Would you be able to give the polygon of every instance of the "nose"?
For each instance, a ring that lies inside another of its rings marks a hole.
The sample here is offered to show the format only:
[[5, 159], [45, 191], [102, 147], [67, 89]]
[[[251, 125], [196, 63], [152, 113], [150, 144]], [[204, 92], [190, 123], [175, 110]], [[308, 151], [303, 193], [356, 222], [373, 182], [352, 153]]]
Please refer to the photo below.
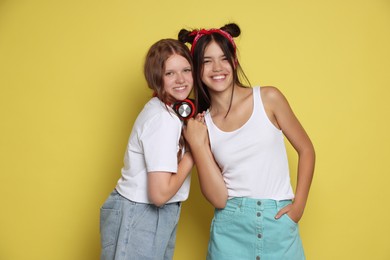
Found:
[[222, 67], [220, 62], [219, 61], [215, 61], [213, 64], [213, 67], [212, 68], [214, 72], [218, 72], [222, 70]]
[[178, 73], [176, 77], [176, 82], [179, 83], [183, 83], [185, 81], [184, 76], [180, 73]]

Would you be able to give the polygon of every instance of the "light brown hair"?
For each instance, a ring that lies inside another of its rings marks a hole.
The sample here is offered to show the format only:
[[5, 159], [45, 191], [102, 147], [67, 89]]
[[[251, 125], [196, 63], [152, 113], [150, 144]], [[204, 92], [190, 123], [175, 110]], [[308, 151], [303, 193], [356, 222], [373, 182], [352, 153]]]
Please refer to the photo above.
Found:
[[144, 75], [148, 85], [148, 87], [154, 91], [154, 95], [158, 97], [162, 102], [167, 103], [170, 101], [169, 98], [164, 90], [163, 82], [163, 78], [165, 70], [165, 64], [168, 58], [175, 54], [179, 55], [183, 57], [188, 61], [191, 66], [191, 70], [193, 71], [193, 65], [191, 55], [189, 50], [187, 46], [183, 43], [177, 40], [173, 39], [162, 39], [157, 42], [151, 46], [147, 54], [145, 59], [144, 70]]

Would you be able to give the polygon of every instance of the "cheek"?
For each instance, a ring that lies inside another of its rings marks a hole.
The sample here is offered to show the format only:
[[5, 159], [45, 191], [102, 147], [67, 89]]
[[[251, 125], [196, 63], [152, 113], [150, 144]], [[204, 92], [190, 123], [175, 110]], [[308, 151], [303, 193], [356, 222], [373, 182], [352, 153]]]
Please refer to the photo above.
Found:
[[193, 79], [192, 75], [188, 75], [187, 77], [186, 75], [186, 80], [188, 83], [193, 84]]
[[200, 75], [202, 80], [204, 80], [206, 78], [207, 72], [208, 70], [204, 67], [201, 73], [201, 75]]
[[205, 65], [204, 67], [203, 65], [202, 73], [201, 75], [202, 79], [206, 77], [206, 75], [211, 74], [209, 73], [213, 73], [212, 68], [211, 66]]
[[172, 83], [171, 82], [173, 81], [167, 78], [164, 78], [163, 82], [163, 86], [164, 90], [166, 90], [170, 87]]
[[[226, 62], [224, 66], [224, 69], [229, 72], [232, 72], [232, 68], [233, 69], [229, 62]], [[234, 66], [234, 63], [233, 64]]]

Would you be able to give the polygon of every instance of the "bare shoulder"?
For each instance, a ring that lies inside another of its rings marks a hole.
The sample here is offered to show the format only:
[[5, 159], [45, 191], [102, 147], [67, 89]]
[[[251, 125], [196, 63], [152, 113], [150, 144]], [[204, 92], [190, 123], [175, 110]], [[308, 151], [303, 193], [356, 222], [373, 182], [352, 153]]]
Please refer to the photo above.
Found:
[[266, 104], [270, 106], [272, 106], [272, 104], [276, 104], [282, 102], [286, 102], [286, 100], [283, 94], [277, 87], [271, 86], [265, 86], [260, 88], [261, 97], [264, 104]]
[[286, 98], [278, 88], [274, 87], [261, 87], [261, 98], [263, 102], [264, 108], [270, 120], [277, 128], [285, 130], [291, 124], [292, 120], [296, 120], [293, 112]]

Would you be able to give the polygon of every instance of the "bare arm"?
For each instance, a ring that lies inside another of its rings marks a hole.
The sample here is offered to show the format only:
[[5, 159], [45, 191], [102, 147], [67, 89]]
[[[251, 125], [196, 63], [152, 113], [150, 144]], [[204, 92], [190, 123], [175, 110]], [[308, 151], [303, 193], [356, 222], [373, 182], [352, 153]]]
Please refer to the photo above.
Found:
[[295, 198], [293, 204], [281, 210], [276, 216], [277, 218], [286, 213], [295, 221], [298, 222], [302, 217], [306, 204], [314, 172], [315, 160], [315, 152], [311, 141], [304, 129], [294, 114], [288, 102], [281, 92], [278, 89], [270, 87], [263, 90], [262, 94], [267, 113], [273, 123], [282, 130], [284, 134], [298, 154], [297, 184], [295, 194]]
[[190, 173], [194, 163], [190, 152], [186, 152], [181, 160], [180, 160], [177, 173], [165, 172], [148, 172], [148, 194], [149, 198], [154, 205], [158, 206], [162, 206], [174, 196], [178, 191], [184, 182], [189, 173]]
[[216, 208], [224, 208], [228, 198], [228, 194], [226, 186], [222, 176], [221, 171], [214, 159], [209, 144], [207, 129], [206, 125], [202, 122], [191, 118], [187, 123], [187, 126], [184, 130], [184, 137], [190, 146], [197, 169], [201, 190], [206, 199]]

